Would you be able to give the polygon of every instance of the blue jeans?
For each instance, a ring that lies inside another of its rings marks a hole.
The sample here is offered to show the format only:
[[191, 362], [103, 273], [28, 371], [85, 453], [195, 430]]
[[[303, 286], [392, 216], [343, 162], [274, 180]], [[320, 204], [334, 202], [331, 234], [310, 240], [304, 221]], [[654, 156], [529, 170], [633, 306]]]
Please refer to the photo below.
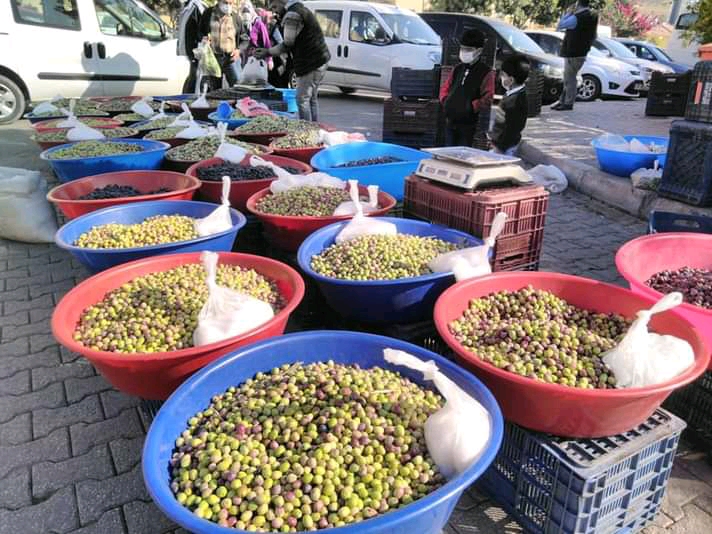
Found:
[[315, 70], [297, 78], [297, 85], [296, 96], [299, 112], [299, 118], [303, 120], [318, 122], [318, 89], [325, 76], [327, 66], [326, 64]]

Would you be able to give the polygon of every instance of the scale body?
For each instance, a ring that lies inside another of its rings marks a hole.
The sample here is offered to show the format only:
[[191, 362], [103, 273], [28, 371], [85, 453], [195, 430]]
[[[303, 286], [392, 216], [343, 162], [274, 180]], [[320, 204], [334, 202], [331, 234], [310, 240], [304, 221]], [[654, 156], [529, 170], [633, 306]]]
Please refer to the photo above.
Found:
[[512, 181], [522, 184], [532, 183], [532, 179], [518, 163], [522, 160], [518, 158], [467, 147], [449, 147], [445, 148], [424, 149], [424, 151], [433, 154], [433, 158], [422, 160], [415, 171], [415, 175], [431, 180], [467, 190], [473, 190], [482, 185]]

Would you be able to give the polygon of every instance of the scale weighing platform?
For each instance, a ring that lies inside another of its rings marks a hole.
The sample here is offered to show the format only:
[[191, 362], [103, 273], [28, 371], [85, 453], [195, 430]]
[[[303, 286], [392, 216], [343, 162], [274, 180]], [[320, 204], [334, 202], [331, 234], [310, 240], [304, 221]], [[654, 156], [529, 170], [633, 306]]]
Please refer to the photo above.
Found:
[[511, 181], [522, 184], [532, 183], [532, 179], [518, 163], [522, 160], [515, 157], [503, 155], [468, 147], [448, 147], [440, 148], [422, 149], [433, 155], [433, 159], [421, 160], [414, 174], [424, 178], [468, 190], [473, 190], [482, 185]]

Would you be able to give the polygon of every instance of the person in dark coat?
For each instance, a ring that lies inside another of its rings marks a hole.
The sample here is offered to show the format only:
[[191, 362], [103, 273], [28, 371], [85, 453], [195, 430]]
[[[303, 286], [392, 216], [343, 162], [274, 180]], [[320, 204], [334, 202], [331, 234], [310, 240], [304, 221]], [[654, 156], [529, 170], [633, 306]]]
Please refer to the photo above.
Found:
[[[199, 29], [201, 38], [208, 40], [219, 63], [223, 74], [227, 81], [228, 86], [233, 86], [239, 82], [241, 68], [240, 59], [240, 48], [246, 48], [246, 43], [249, 39], [249, 34], [235, 7], [235, 0], [219, 0], [216, 5], [207, 9], [202, 15]], [[222, 80], [210, 77], [210, 90], [219, 89]]]
[[200, 34], [199, 30], [201, 17], [206, 8], [202, 0], [188, 0], [185, 4], [179, 15], [178, 26], [177, 55], [187, 56], [190, 62], [190, 69], [189, 74], [184, 83], [183, 90], [184, 94], [197, 92], [196, 91], [198, 60], [195, 56], [193, 51], [198, 45], [200, 41]]
[[485, 42], [483, 33], [475, 29], [465, 31], [460, 40], [460, 50], [459, 55], [461, 63], [456, 66], [451, 75], [441, 89], [440, 94], [440, 100], [443, 106], [446, 119], [446, 141], [448, 146], [463, 146], [472, 147], [480, 113], [489, 113], [495, 90], [495, 72], [481, 57]]
[[527, 93], [525, 85], [531, 67], [528, 60], [523, 54], [514, 54], [504, 60], [501, 66], [500, 81], [506, 92], [499, 104], [495, 109], [495, 122], [490, 137], [493, 147], [493, 151], [501, 154], [514, 155], [521, 140], [521, 134], [526, 125], [528, 113]]

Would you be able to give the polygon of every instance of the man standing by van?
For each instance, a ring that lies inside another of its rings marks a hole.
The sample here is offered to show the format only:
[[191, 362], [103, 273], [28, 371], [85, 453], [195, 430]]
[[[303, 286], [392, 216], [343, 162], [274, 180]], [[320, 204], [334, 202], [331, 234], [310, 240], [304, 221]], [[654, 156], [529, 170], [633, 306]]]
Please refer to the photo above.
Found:
[[564, 59], [564, 80], [562, 93], [558, 102], [552, 106], [552, 110], [567, 111], [572, 110], [577, 96], [577, 76], [583, 65], [597, 35], [598, 15], [589, 8], [590, 0], [579, 0], [571, 6], [562, 17], [557, 27], [557, 31], [566, 31], [560, 54]]
[[[235, 0], [219, 0], [217, 4], [204, 12], [201, 19], [200, 32], [202, 38], [208, 38], [223, 73], [229, 86], [234, 86], [239, 81], [240, 71], [240, 46], [249, 39], [249, 33], [245, 31], [244, 26], [235, 7]], [[220, 80], [213, 80], [212, 89], [220, 89]]]
[[280, 18], [283, 38], [282, 42], [268, 49], [259, 49], [255, 51], [255, 56], [259, 59], [269, 56], [277, 56], [286, 52], [291, 52], [293, 59], [293, 67], [297, 77], [297, 100], [300, 118], [309, 121], [318, 121], [318, 89], [324, 78], [329, 60], [331, 56], [322, 31], [316, 17], [304, 4], [297, 0], [270, 0], [270, 10]]

